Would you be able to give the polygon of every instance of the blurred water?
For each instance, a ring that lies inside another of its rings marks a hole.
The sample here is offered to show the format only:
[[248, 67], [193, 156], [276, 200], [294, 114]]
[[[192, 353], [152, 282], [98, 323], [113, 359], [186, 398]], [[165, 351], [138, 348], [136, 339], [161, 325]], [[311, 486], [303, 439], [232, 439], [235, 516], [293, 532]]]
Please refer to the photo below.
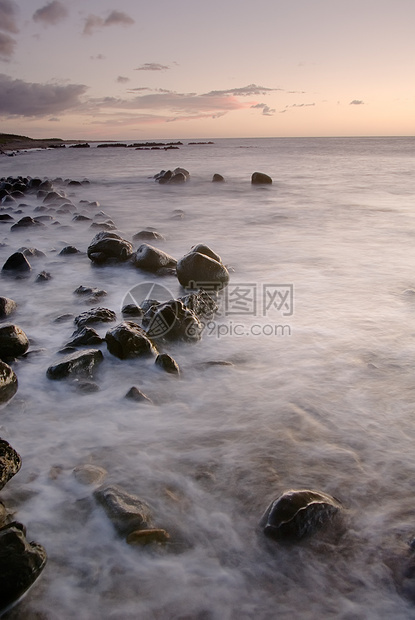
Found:
[[[111, 618], [226, 620], [256, 618], [415, 618], [415, 609], [397, 590], [393, 568], [407, 552], [407, 543], [415, 533], [414, 311], [415, 138], [371, 138], [363, 139], [321, 139], [217, 140], [213, 146], [183, 146], [177, 151], [136, 151], [132, 149], [61, 149], [0, 158], [0, 176], [21, 175], [90, 179], [90, 185], [67, 190], [78, 211], [94, 217], [102, 209], [126, 238], [151, 225], [166, 237], [158, 246], [178, 259], [197, 243], [208, 243], [233, 270], [230, 285], [222, 298], [221, 315], [209, 324], [198, 345], [174, 344], [168, 349], [183, 370], [180, 380], [156, 371], [151, 361], [115, 359], [107, 353], [97, 378], [99, 392], [79, 394], [65, 383], [48, 381], [45, 373], [73, 332], [73, 322], [53, 323], [61, 313], [78, 314], [90, 307], [72, 293], [81, 284], [105, 289], [109, 295], [98, 303], [119, 313], [129, 289], [155, 278], [127, 266], [94, 268], [85, 255], [59, 256], [60, 249], [70, 244], [85, 252], [95, 232], [88, 222], [72, 222], [73, 214], [59, 215], [41, 231], [10, 232], [10, 224], [2, 224], [1, 264], [21, 246], [36, 247], [47, 256], [32, 259], [32, 277], [18, 281], [2, 278], [0, 293], [19, 303], [13, 321], [26, 332], [36, 353], [13, 364], [19, 380], [18, 395], [0, 411], [0, 434], [22, 455], [23, 468], [2, 492], [2, 498], [28, 528], [28, 537], [44, 545], [50, 559], [40, 581], [11, 616], [15, 618], [78, 619]], [[255, 528], [269, 502], [288, 488], [316, 488], [332, 494], [344, 502], [347, 531], [335, 542], [312, 539], [293, 547], [265, 544]], [[107, 479], [140, 496], [152, 506], [157, 524], [171, 532], [174, 544], [166, 551], [131, 548], [119, 538], [101, 508], [90, 501], [93, 489], [77, 483], [72, 469], [86, 462], [106, 468]], [[151, 179], [156, 172], [178, 166], [189, 169], [192, 181], [183, 186], [160, 186]], [[135, 384], [154, 400], [154, 405], [132, 403], [122, 397]], [[273, 186], [251, 187], [250, 176], [256, 169], [272, 176]], [[288, 291], [291, 284], [293, 297], [289, 306], [278, 307], [267, 294]], [[159, 280], [175, 297], [182, 293], [176, 279], [172, 275]], [[34, 215], [39, 201], [29, 198], [22, 215]], [[35, 283], [35, 275], [45, 269], [54, 279], [43, 284]], [[226, 184], [210, 183], [214, 172], [225, 175]], [[80, 205], [79, 200], [99, 201], [99, 207]], [[211, 361], [229, 361], [232, 365], [205, 365]], [[246, 303], [235, 301], [242, 290]], [[96, 328], [104, 336], [107, 325]]]

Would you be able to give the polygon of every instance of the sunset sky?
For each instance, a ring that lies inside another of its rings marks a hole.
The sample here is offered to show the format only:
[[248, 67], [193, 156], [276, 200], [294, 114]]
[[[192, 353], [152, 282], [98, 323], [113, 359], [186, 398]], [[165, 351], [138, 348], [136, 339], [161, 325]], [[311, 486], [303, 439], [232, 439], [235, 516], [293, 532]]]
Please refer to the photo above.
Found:
[[138, 140], [174, 138], [378, 135], [415, 135], [415, 0], [212, 0], [208, 2], [153, 0], [0, 0], [0, 132], [69, 139], [113, 139]]

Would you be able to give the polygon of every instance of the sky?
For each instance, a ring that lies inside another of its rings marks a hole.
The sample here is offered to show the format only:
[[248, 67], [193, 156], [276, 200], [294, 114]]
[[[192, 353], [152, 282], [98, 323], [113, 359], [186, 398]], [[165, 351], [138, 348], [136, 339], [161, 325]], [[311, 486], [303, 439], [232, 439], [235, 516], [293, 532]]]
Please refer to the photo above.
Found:
[[240, 137], [415, 135], [415, 0], [174, 0], [0, 0], [0, 132], [22, 134], [30, 137], [97, 140], [135, 140]]

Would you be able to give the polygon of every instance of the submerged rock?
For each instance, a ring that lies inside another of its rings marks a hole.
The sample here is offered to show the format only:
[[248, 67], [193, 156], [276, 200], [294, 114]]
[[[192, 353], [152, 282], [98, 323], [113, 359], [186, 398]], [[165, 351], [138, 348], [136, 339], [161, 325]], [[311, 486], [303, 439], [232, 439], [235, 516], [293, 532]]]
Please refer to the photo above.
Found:
[[36, 227], [44, 227], [45, 225], [40, 221], [32, 218], [28, 216], [24, 216], [26, 217], [21, 218], [18, 222], [11, 226], [11, 231], [15, 231], [23, 228]]
[[209, 290], [219, 290], [227, 285], [229, 281], [229, 272], [218, 256], [206, 245], [200, 244], [191, 249], [191, 251], [178, 261], [176, 269], [178, 278], [181, 285], [186, 288], [206, 288]]
[[160, 270], [166, 268], [174, 268], [177, 263], [176, 259], [164, 252], [148, 244], [142, 244], [132, 256], [131, 260], [134, 266], [136, 267], [152, 273], [156, 273]]
[[9, 443], [5, 440], [0, 438], [0, 489], [2, 489], [6, 484], [21, 468], [21, 457]]
[[17, 391], [18, 387], [18, 382], [17, 377], [12, 368], [2, 361], [0, 361], [0, 405], [7, 402], [14, 396]]
[[80, 465], [74, 468], [73, 473], [77, 481], [82, 484], [85, 485], [101, 484], [107, 474], [107, 472], [104, 468], [90, 464], [86, 463], [87, 464]]
[[134, 386], [126, 393], [125, 398], [137, 402], [143, 402], [152, 403], [151, 399], [148, 397], [140, 390], [136, 387]]
[[153, 230], [143, 230], [133, 235], [133, 241], [164, 241], [165, 237], [161, 234]]
[[306, 490], [291, 490], [286, 492], [271, 503], [260, 520], [260, 525], [265, 535], [278, 541], [296, 541], [316, 532], [332, 521], [342, 508], [341, 503], [332, 496], [318, 491]]
[[157, 351], [147, 334], [140, 326], [133, 322], [129, 321], [125, 321], [107, 332], [105, 338], [108, 350], [111, 354], [121, 359], [151, 355], [155, 355]]
[[152, 526], [152, 517], [151, 510], [147, 503], [136, 496], [127, 492], [121, 488], [114, 485], [95, 490], [94, 496], [98, 502], [102, 505], [117, 531], [120, 535], [125, 536], [136, 530], [147, 529]]
[[103, 355], [101, 351], [96, 349], [90, 349], [88, 350], [76, 352], [69, 355], [59, 362], [49, 367], [46, 374], [49, 379], [58, 380], [73, 376], [80, 376], [92, 377], [93, 373], [98, 365], [103, 361]]
[[266, 174], [265, 173], [257, 172], [252, 173], [251, 182], [253, 184], [272, 184], [272, 178]]
[[0, 530], [0, 616], [20, 600], [37, 579], [45, 566], [47, 558], [45, 549], [40, 545], [34, 542], [27, 542], [25, 529], [23, 525], [17, 522], [13, 522]]
[[141, 530], [136, 530], [132, 532], [127, 536], [126, 541], [129, 545], [137, 545], [141, 546], [155, 543], [162, 544], [167, 542], [170, 540], [170, 536], [166, 530], [157, 528], [153, 528], [149, 529]]
[[223, 176], [220, 174], [216, 173], [213, 175], [212, 182], [224, 182], [225, 180]]
[[23, 355], [27, 350], [29, 346], [29, 342], [28, 338], [22, 329], [15, 325], [7, 325], [0, 328], [0, 359], [7, 362], [7, 361]]

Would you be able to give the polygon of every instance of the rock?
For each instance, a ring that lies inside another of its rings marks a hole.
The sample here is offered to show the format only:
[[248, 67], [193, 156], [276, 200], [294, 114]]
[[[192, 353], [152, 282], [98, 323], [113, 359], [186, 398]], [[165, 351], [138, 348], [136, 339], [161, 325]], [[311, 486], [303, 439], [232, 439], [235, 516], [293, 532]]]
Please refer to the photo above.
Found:
[[260, 521], [260, 525], [265, 535], [278, 541], [296, 541], [314, 533], [332, 521], [342, 508], [341, 503], [336, 499], [322, 492], [307, 490], [290, 490], [279, 497], [270, 504]]
[[132, 304], [128, 304], [124, 306], [123, 307], [121, 313], [122, 311], [123, 316], [138, 317], [142, 317], [143, 315], [143, 311], [140, 307], [133, 303]]
[[109, 352], [120, 359], [130, 358], [156, 354], [157, 352], [154, 346], [145, 331], [137, 324], [129, 321], [125, 321], [107, 332], [105, 338]]
[[73, 473], [77, 481], [82, 484], [85, 485], [101, 484], [107, 474], [107, 472], [104, 468], [90, 464], [84, 464], [78, 466], [74, 468]]
[[99, 335], [93, 328], [87, 327], [83, 327], [75, 331], [72, 335], [72, 340], [66, 344], [67, 347], [88, 346], [97, 345], [102, 343], [103, 339]]
[[110, 310], [105, 308], [97, 307], [84, 312], [79, 315], [75, 317], [74, 321], [78, 328], [84, 327], [88, 325], [100, 322], [111, 322], [116, 320], [116, 313]]
[[211, 319], [218, 310], [218, 306], [213, 297], [203, 290], [200, 290], [195, 293], [191, 293], [179, 299], [187, 309], [192, 310], [197, 317], [208, 319]]
[[192, 342], [200, 340], [203, 330], [203, 326], [194, 312], [186, 307], [181, 300], [171, 300], [171, 301], [153, 306], [145, 315], [143, 319], [143, 325], [146, 329], [148, 336], [153, 339], [181, 340], [187, 342]]
[[165, 529], [161, 529], [151, 528], [153, 529], [137, 530], [130, 533], [126, 538], [126, 542], [131, 545], [145, 545], [157, 543], [162, 544], [167, 542], [170, 540], [170, 536]]
[[229, 281], [229, 273], [224, 264], [220, 261], [211, 257], [207, 252], [213, 252], [206, 246], [200, 244], [178, 261], [176, 269], [178, 278], [181, 285], [185, 288], [205, 288], [208, 290], [219, 290], [227, 285]]
[[89, 217], [81, 214], [77, 214], [73, 216], [72, 221], [91, 221], [93, 220]]
[[272, 178], [269, 176], [263, 173], [259, 172], [254, 172], [252, 175], [251, 179], [251, 183], [254, 184], [272, 184]]
[[6, 484], [21, 468], [21, 457], [8, 442], [3, 439], [0, 439], [0, 489], [2, 489]]
[[212, 182], [224, 182], [225, 180], [223, 176], [219, 174], [216, 173], [213, 175]]
[[44, 205], [45, 204], [52, 204], [59, 205], [65, 202], [66, 198], [64, 194], [59, 194], [59, 193], [55, 191], [51, 191], [46, 194], [46, 195], [43, 200]]
[[167, 373], [171, 374], [180, 375], [180, 370], [178, 365], [175, 361], [170, 355], [164, 353], [158, 355], [155, 361], [155, 364]]
[[72, 353], [56, 364], [49, 367], [46, 374], [49, 379], [58, 380], [66, 378], [70, 376], [76, 376], [80, 375], [90, 377], [92, 377], [93, 373], [96, 368], [103, 360], [103, 355], [101, 351], [96, 349], [88, 349], [88, 350]]
[[125, 536], [136, 530], [147, 529], [152, 525], [152, 517], [150, 507], [138, 497], [127, 492], [115, 485], [98, 489], [94, 492], [94, 496], [98, 502], [102, 505], [117, 531], [120, 535]]
[[125, 396], [125, 398], [136, 401], [137, 402], [145, 402], [152, 403], [151, 399], [149, 398], [140, 390], [136, 387], [134, 386], [130, 388], [130, 389]]
[[197, 245], [191, 247], [191, 252], [197, 252], [201, 254], [205, 255], [222, 264], [222, 260], [220, 256], [216, 253], [208, 246], [204, 244], [197, 244]]
[[12, 221], [14, 221], [14, 219], [10, 214], [6, 213], [0, 213], [0, 223], [4, 222], [5, 223], [9, 223]]
[[10, 360], [24, 354], [27, 350], [29, 346], [29, 341], [26, 335], [22, 329], [15, 325], [7, 325], [0, 328], [0, 359], [4, 361]]
[[81, 252], [75, 246], [69, 245], [70, 246], [65, 246], [59, 253], [59, 255], [67, 255], [80, 254]]
[[48, 281], [50, 281], [52, 278], [52, 274], [51, 276], [50, 272], [42, 271], [36, 277], [35, 282], [42, 283]]
[[75, 288], [74, 294], [76, 294], [82, 296], [89, 296], [89, 300], [93, 301], [98, 299], [107, 295], [106, 291], [102, 289], [87, 287], [80, 285], [76, 290]]
[[15, 394], [18, 388], [18, 383], [17, 378], [13, 370], [4, 362], [0, 360], [0, 405], [1, 405], [9, 401]]
[[18, 252], [22, 252], [26, 258], [32, 257], [39, 258], [45, 258], [46, 254], [42, 251], [37, 249], [38, 248], [29, 248], [24, 246], [20, 248], [19, 247]]
[[12, 225], [10, 230], [13, 231], [19, 230], [23, 228], [36, 227], [44, 227], [45, 225], [41, 222], [28, 216], [24, 216], [26, 217], [21, 218], [18, 222], [13, 225]]
[[88, 257], [91, 261], [98, 263], [103, 263], [108, 261], [123, 262], [129, 259], [133, 253], [133, 246], [127, 241], [123, 239], [116, 233], [106, 231], [102, 231], [94, 237], [89, 246], [87, 251]]
[[177, 263], [175, 259], [166, 253], [148, 244], [142, 244], [133, 255], [131, 259], [134, 266], [136, 267], [152, 273], [157, 273], [160, 269], [165, 268], [175, 267]]
[[8, 317], [16, 310], [17, 306], [16, 302], [6, 297], [0, 297], [0, 319], [3, 319]]
[[187, 179], [187, 177], [182, 172], [178, 172], [174, 174], [173, 174], [169, 180], [168, 183], [170, 184], [185, 183]]
[[22, 252], [16, 252], [10, 256], [6, 261], [3, 266], [2, 270], [6, 272], [26, 273], [31, 271], [31, 266], [29, 262], [25, 256]]
[[44, 568], [47, 558], [45, 550], [42, 546], [34, 542], [28, 542], [25, 535], [25, 529], [22, 524], [14, 522], [0, 530], [0, 615], [2, 615], [16, 603], [34, 583]]
[[163, 241], [165, 240], [165, 237], [159, 233], [155, 231], [151, 230], [143, 230], [133, 235], [133, 241], [154, 241], [158, 240]]

